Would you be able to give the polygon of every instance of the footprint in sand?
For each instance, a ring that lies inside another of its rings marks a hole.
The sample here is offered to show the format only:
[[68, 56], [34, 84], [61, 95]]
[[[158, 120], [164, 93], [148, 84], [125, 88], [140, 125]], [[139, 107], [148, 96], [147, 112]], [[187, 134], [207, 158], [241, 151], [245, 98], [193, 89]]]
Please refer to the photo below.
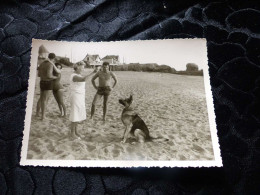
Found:
[[113, 149], [112, 152], [112, 154], [114, 158], [119, 156], [120, 155], [120, 151], [116, 149]]
[[135, 151], [133, 147], [128, 147], [127, 146], [126, 151], [130, 153], [134, 153]]
[[96, 147], [91, 145], [88, 145], [87, 147], [87, 151], [90, 152], [91, 152], [96, 149]]
[[180, 155], [178, 156], [180, 160], [187, 160], [187, 159], [184, 155]]
[[191, 145], [193, 146], [192, 149], [193, 151], [198, 152], [201, 154], [205, 152], [205, 150], [199, 146], [195, 144]]

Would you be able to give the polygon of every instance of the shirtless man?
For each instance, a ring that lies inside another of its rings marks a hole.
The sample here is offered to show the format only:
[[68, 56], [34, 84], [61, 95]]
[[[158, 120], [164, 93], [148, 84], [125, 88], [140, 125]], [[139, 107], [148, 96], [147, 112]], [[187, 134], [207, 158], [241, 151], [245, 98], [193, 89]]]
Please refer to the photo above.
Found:
[[50, 53], [48, 56], [48, 59], [44, 61], [39, 65], [38, 70], [38, 75], [40, 78], [40, 90], [41, 88], [39, 103], [40, 101], [41, 109], [42, 113], [41, 118], [43, 121], [45, 118], [45, 109], [47, 102], [48, 99], [53, 89], [53, 80], [58, 78], [52, 74], [55, 73], [53, 72], [60, 73], [60, 71], [54, 64], [55, 59], [56, 55], [54, 53]]
[[[91, 81], [95, 89], [97, 89], [97, 92], [92, 103], [91, 112], [91, 118], [92, 120], [95, 112], [95, 108], [97, 101], [101, 99], [102, 96], [104, 96], [103, 105], [103, 121], [105, 122], [106, 119], [107, 105], [108, 98], [112, 89], [114, 88], [117, 83], [117, 79], [114, 73], [109, 71], [109, 64], [108, 62], [104, 62], [101, 68], [101, 71], [98, 71], [93, 77]], [[97, 88], [95, 81], [98, 77], [99, 79], [99, 85]], [[114, 82], [114, 83], [112, 87], [111, 86], [111, 81], [113, 78]]]

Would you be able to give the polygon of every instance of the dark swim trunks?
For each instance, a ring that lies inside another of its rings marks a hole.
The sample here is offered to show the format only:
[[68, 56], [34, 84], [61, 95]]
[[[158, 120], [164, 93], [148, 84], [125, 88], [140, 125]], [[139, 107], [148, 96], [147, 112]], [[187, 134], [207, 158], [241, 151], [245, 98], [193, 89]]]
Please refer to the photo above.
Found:
[[104, 87], [98, 87], [97, 94], [101, 95], [105, 95], [106, 96], [110, 95], [111, 90], [110, 86], [106, 86]]
[[43, 90], [53, 90], [53, 81], [52, 80], [50, 81], [42, 81], [41, 79], [40, 84], [40, 89]]

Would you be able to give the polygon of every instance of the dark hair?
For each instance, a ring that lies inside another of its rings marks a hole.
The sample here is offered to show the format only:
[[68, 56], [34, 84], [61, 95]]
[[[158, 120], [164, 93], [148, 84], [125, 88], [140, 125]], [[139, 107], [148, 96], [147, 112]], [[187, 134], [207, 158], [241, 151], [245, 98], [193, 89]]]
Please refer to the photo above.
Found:
[[62, 70], [62, 68], [63, 68], [61, 63], [55, 63], [56, 66], [60, 66]]
[[78, 66], [76, 65], [78, 64], [73, 64], [73, 68], [76, 72]]
[[53, 53], [49, 53], [48, 57], [49, 59], [53, 59], [57, 56]]
[[109, 62], [103, 62], [103, 65], [109, 65]]

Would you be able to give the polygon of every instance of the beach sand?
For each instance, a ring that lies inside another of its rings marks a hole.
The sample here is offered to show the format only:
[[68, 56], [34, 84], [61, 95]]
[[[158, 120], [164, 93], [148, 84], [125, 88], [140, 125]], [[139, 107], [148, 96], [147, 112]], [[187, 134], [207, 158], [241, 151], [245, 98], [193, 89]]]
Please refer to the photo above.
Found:
[[[107, 118], [106, 125], [102, 121], [102, 100], [97, 106], [94, 122], [90, 122], [90, 110], [92, 101], [96, 92], [91, 83], [90, 78], [86, 83], [86, 98], [87, 120], [78, 125], [79, 134], [83, 136], [81, 140], [70, 140], [68, 136], [70, 129], [70, 121], [66, 118], [59, 117], [59, 111], [58, 106], [53, 96], [50, 97], [46, 116], [48, 117], [45, 121], [41, 121], [40, 118], [35, 116], [36, 104], [39, 97], [39, 78], [37, 78], [34, 98], [27, 159], [64, 160], [64, 159], [77, 160], [185, 160], [214, 160], [213, 147], [210, 133], [203, 77], [199, 76], [186, 76], [163, 73], [131, 72], [115, 72], [118, 79], [118, 84], [112, 92], [109, 98]], [[131, 93], [133, 96], [133, 106], [147, 125], [152, 136], [157, 137], [163, 137], [170, 140], [166, 142], [162, 142], [158, 141], [134, 144], [129, 141], [126, 143], [119, 143], [122, 139], [124, 128], [120, 118], [123, 106], [118, 103], [119, 98], [127, 98]], [[64, 68], [62, 74], [61, 82], [64, 87], [64, 99], [68, 114], [70, 110], [69, 99], [69, 77], [74, 70], [68, 68]], [[87, 73], [92, 70], [86, 70]]]

